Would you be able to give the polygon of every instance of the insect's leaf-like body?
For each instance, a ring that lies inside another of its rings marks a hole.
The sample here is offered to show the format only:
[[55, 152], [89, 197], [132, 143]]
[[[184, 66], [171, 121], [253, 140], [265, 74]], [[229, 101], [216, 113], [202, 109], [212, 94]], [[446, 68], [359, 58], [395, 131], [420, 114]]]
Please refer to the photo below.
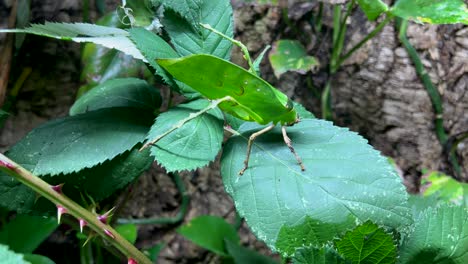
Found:
[[175, 59], [158, 59], [157, 63], [175, 78], [185, 83], [193, 88], [209, 99], [218, 99], [229, 96], [234, 100], [221, 103], [219, 107], [224, 111], [246, 121], [254, 121], [260, 124], [267, 124], [271, 122], [283, 125], [290, 125], [297, 122], [297, 114], [290, 99], [284, 94], [259, 77], [240, 67], [230, 62], [211, 55], [202, 54], [198, 54]]

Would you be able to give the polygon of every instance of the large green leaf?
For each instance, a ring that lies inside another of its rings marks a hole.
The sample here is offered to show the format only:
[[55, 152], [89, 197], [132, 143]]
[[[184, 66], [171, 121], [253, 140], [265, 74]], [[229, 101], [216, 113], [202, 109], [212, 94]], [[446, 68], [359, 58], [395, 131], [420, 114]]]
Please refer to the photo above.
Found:
[[[407, 201], [407, 195], [400, 179], [386, 159], [368, 145], [366, 140], [347, 129], [334, 126], [329, 122], [316, 119], [305, 119], [295, 125], [287, 128], [288, 134], [297, 153], [303, 159], [306, 171], [302, 172], [296, 160], [284, 143], [279, 127], [258, 137], [253, 145], [249, 166], [242, 177], [237, 175], [243, 166], [246, 153], [247, 138], [252, 133], [259, 130], [260, 126], [247, 122], [239, 128], [242, 136], [231, 137], [225, 146], [221, 162], [221, 172], [226, 190], [232, 197], [240, 214], [244, 217], [254, 233], [270, 247], [290, 256], [295, 252], [295, 248], [327, 242], [341, 232], [353, 228], [356, 224], [370, 220], [381, 225], [398, 228], [411, 223]], [[298, 230], [296, 235], [290, 235], [294, 230]]]
[[143, 141], [151, 123], [152, 115], [137, 108], [109, 108], [88, 112], [84, 114], [63, 118], [48, 122], [35, 129], [8, 151], [7, 155], [18, 163], [23, 165], [37, 175], [43, 175], [47, 174], [56, 175], [61, 173], [65, 174], [92, 167], [111, 159], [124, 152], [131, 149], [138, 143]]
[[33, 254], [25, 254], [24, 257], [24, 259], [32, 264], [54, 264], [56, 263], [47, 257], [41, 255]]
[[61, 23], [47, 22], [44, 24], [33, 24], [29, 27], [24, 29], [2, 29], [0, 32], [9, 33], [27, 33], [32, 34], [65, 40], [69, 40], [80, 43], [83, 42], [90, 42], [119, 50], [138, 59], [144, 60], [143, 56], [135, 46], [128, 38], [128, 32], [122, 29], [91, 24], [83, 23]]
[[236, 264], [252, 263], [259, 264], [278, 264], [278, 262], [266, 256], [242, 246], [238, 243], [233, 242], [229, 240], [225, 239], [225, 246], [228, 253], [232, 258]]
[[388, 11], [388, 7], [386, 3], [385, 3], [380, 0], [357, 0], [358, 3], [366, 15], [369, 20], [373, 21], [379, 17], [381, 13]]
[[10, 249], [16, 252], [25, 254], [28, 253], [32, 253], [58, 226], [57, 221], [54, 217], [47, 218], [40, 216], [22, 215], [18, 215], [12, 220], [2, 227], [0, 234], [0, 244], [4, 244], [8, 245]]
[[339, 252], [345, 259], [350, 261], [353, 263], [374, 264], [378, 263], [383, 264], [391, 264], [396, 263], [396, 247], [393, 240], [393, 237], [381, 228], [369, 221], [348, 232], [347, 232], [343, 238], [336, 242], [336, 246]]
[[[139, 176], [150, 166], [153, 160], [149, 155], [149, 151], [140, 152], [137, 148], [118, 156], [110, 161], [105, 162], [92, 168], [82, 170], [76, 173], [55, 175], [56, 176], [45, 175], [40, 177], [50, 184], [55, 185], [64, 183], [63, 192], [68, 196], [77, 202], [82, 201], [81, 193], [86, 189], [86, 194], [93, 198], [94, 201], [100, 201], [108, 197], [134, 180]], [[16, 211], [22, 213], [28, 213], [32, 211], [37, 211], [41, 213], [47, 213], [51, 210], [55, 210], [51, 203], [44, 199], [37, 199], [36, 193], [7, 174], [0, 172], [0, 206], [12, 211]]]
[[455, 206], [447, 204], [441, 204], [441, 208], [429, 208], [415, 218], [415, 223], [409, 233], [405, 234], [400, 250], [400, 258], [399, 263], [409, 263], [413, 264], [422, 263], [438, 263], [463, 264], [468, 263], [468, 208], [464, 206]]
[[180, 0], [176, 1], [170, 0], [160, 0], [161, 4], [167, 9], [171, 9], [179, 15], [183, 17], [189, 24], [192, 24], [196, 28], [200, 27], [196, 24], [199, 22], [199, 16], [198, 16], [201, 11], [202, 4], [203, 0]]
[[162, 100], [159, 91], [154, 87], [150, 85], [144, 80], [133, 78], [119, 78], [104, 82], [82, 96], [74, 103], [70, 110], [70, 115], [76, 115], [104, 108], [119, 107], [130, 107], [139, 109], [146, 112], [153, 112], [160, 108]]
[[292, 71], [304, 74], [314, 69], [319, 66], [319, 62], [316, 58], [312, 56], [308, 56], [305, 49], [298, 41], [294, 40], [280, 40], [275, 43], [272, 51], [269, 56], [270, 62], [274, 71], [275, 76], [278, 78], [284, 73], [288, 71]]
[[233, 37], [232, 7], [229, 0], [219, 0], [215, 1], [209, 0], [193, 1], [189, 6], [197, 6], [190, 16], [197, 19], [193, 21], [188, 21], [171, 9], [166, 10], [163, 22], [167, 32], [171, 39], [172, 43], [177, 51], [182, 56], [204, 53], [209, 54], [225, 59], [229, 59], [232, 45], [233, 44], [229, 41], [212, 32], [194, 25], [198, 25], [199, 23], [210, 24], [212, 27], [228, 36]]
[[418, 22], [422, 22], [434, 24], [448, 24], [461, 23], [468, 24], [468, 9], [466, 4], [461, 0], [398, 0], [391, 9], [390, 12], [395, 15], [406, 19], [410, 19]]
[[8, 247], [0, 244], [0, 255], [1, 263], [4, 264], [30, 264], [32, 263], [25, 260], [24, 261], [23, 255], [19, 254], [16, 253], [8, 249]]
[[[221, 147], [223, 136], [223, 117], [221, 112], [218, 108], [210, 110], [207, 114], [202, 114], [164, 137], [151, 147], [151, 153], [160, 164], [169, 172], [195, 169], [206, 165], [215, 158]], [[158, 116], [147, 137], [148, 140], [152, 140], [170, 129], [177, 124], [183, 119], [196, 112], [207, 107], [211, 103], [203, 99], [199, 99], [170, 109], [170, 110]]]
[[351, 263], [345, 261], [335, 250], [329, 247], [318, 248], [314, 247], [310, 247], [306, 248], [301, 248], [296, 251], [293, 258], [293, 264], [338, 264]]
[[227, 240], [234, 243], [239, 243], [239, 237], [234, 227], [228, 223], [222, 218], [214, 216], [200, 216], [194, 219], [193, 219], [187, 224], [178, 228], [177, 232], [179, 233], [196, 244], [220, 255], [227, 256], [227, 252], [225, 248], [224, 241]]

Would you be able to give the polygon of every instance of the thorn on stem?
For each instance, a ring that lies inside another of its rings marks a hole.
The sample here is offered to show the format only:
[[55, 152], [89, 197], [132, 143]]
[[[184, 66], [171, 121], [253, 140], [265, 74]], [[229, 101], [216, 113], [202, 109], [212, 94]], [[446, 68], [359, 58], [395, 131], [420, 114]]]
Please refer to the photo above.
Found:
[[138, 264], [138, 263], [135, 259], [131, 258], [129, 258], [127, 263], [130, 264]]
[[111, 209], [102, 215], [98, 215], [97, 218], [101, 223], [106, 224], [107, 224], [108, 220], [108, 219], [111, 215], [112, 211], [116, 208], [113, 208]]
[[113, 239], [115, 239], [115, 236], [111, 233], [113, 232], [108, 231], [110, 230], [104, 229], [104, 232], [105, 234]]
[[14, 165], [8, 162], [0, 160], [0, 167], [4, 167], [8, 169], [13, 170], [15, 168]]
[[55, 191], [60, 194], [62, 194], [62, 188], [64, 184], [62, 182], [62, 184], [51, 186], [51, 188]]
[[67, 209], [60, 205], [57, 205], [57, 214], [58, 222], [60, 225], [61, 217], [63, 214], [67, 213]]
[[83, 229], [88, 223], [83, 219], [79, 219], [80, 231], [82, 233], [83, 233]]

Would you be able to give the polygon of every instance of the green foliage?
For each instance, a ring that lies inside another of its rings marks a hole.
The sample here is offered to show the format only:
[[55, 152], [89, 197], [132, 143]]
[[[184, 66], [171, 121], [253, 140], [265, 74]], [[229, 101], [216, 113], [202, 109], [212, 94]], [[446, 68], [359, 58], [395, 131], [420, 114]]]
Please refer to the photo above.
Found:
[[134, 78], [111, 79], [97, 86], [79, 98], [73, 105], [70, 110], [70, 114], [71, 116], [97, 110], [99, 109], [117, 107], [126, 107], [139, 109], [146, 112], [154, 112], [158, 110], [161, 105], [162, 100], [158, 90], [143, 80]]
[[384, 264], [385, 263], [391, 264], [396, 262], [396, 247], [393, 240], [392, 235], [388, 234], [381, 228], [369, 221], [355, 228], [354, 230], [347, 232], [343, 238], [336, 242], [336, 246], [338, 251], [345, 259], [350, 261], [353, 263], [367, 263], [371, 264], [380, 263]]
[[427, 187], [424, 192], [424, 196], [434, 196], [438, 199], [442, 201], [449, 202], [453, 202], [457, 204], [463, 204], [468, 205], [468, 184], [459, 182], [455, 180], [451, 177], [442, 173], [435, 171], [433, 171], [423, 178], [421, 182], [422, 185]]
[[25, 254], [28, 253], [32, 253], [58, 226], [56, 218], [45, 218], [40, 216], [18, 215], [12, 220], [2, 227], [0, 231], [0, 244], [8, 245], [10, 249], [16, 252]]
[[115, 226], [115, 230], [121, 235], [128, 241], [132, 244], [133, 244], [136, 242], [137, 236], [137, 226], [133, 224], [125, 224], [121, 225]]
[[357, 0], [358, 3], [366, 15], [369, 20], [372, 21], [376, 20], [380, 15], [382, 13], [388, 11], [388, 7], [385, 3], [380, 0]]
[[130, 1], [125, 1], [126, 5], [116, 10], [124, 13], [120, 15], [125, 23], [134, 27], [134, 26], [141, 27], [145, 27], [151, 25], [153, 21], [153, 15], [154, 11], [152, 10], [152, 6], [149, 0], [128, 0]]
[[138, 59], [145, 59], [132, 42], [127, 38], [128, 32], [122, 29], [91, 24], [83, 23], [55, 23], [47, 22], [44, 24], [32, 24], [31, 26], [24, 29], [2, 29], [0, 32], [9, 33], [27, 33], [32, 34], [65, 40], [69, 40], [80, 43], [83, 42], [89, 42], [101, 45], [110, 48], [117, 49]]
[[229, 240], [225, 240], [225, 245], [228, 253], [236, 264], [250, 263], [261, 264], [276, 264], [279, 263], [270, 258], [253, 251], [242, 246]]
[[19, 254], [16, 253], [8, 249], [8, 247], [0, 244], [0, 258], [2, 262], [2, 263], [7, 264], [32, 264], [32, 263], [25, 260], [24, 261], [23, 255]]
[[306, 248], [301, 248], [297, 250], [292, 259], [294, 264], [340, 264], [349, 263], [342, 258], [335, 250], [329, 247], [318, 248], [314, 247], [310, 247]]
[[49, 174], [54, 175], [62, 173], [66, 174], [93, 167], [113, 158], [122, 153], [132, 148], [137, 144], [143, 141], [152, 119], [152, 115], [133, 108], [106, 108], [74, 116], [53, 120], [35, 129], [8, 151], [8, 156], [31, 170], [34, 174], [41, 175]]
[[[172, 4], [167, 6], [162, 23], [164, 25], [174, 47], [181, 56], [185, 56], [193, 54], [210, 54], [225, 59], [229, 59], [232, 43], [229, 41], [210, 31], [199, 28], [200, 23], [213, 25], [214, 28], [228, 36], [232, 37], [233, 33], [232, 8], [229, 0], [220, 0], [216, 1], [202, 0], [196, 0], [186, 6], [188, 7], [196, 7], [188, 14], [183, 17], [178, 14], [182, 11], [184, 5], [191, 0], [186, 0], [179, 4]], [[192, 18], [195, 20], [187, 20], [183, 18]]]
[[[92, 43], [86, 43], [83, 48], [81, 55], [81, 60], [83, 67], [80, 79], [85, 84], [79, 88], [78, 97], [80, 96], [97, 85], [113, 78], [137, 76], [142, 72], [146, 74], [150, 74], [142, 60], [135, 60], [132, 56], [122, 53], [115, 49], [109, 49], [103, 46]], [[116, 12], [111, 12], [97, 21], [97, 25], [119, 28], [125, 28]]]
[[298, 41], [294, 40], [279, 40], [274, 44], [273, 49], [269, 56], [270, 62], [273, 68], [275, 76], [278, 78], [284, 73], [288, 71], [292, 71], [304, 74], [309, 71], [313, 70], [319, 66], [319, 62], [316, 58], [312, 56], [308, 56], [304, 47]]
[[193, 219], [187, 224], [178, 228], [177, 232], [190, 240], [196, 244], [222, 256], [228, 256], [228, 254], [224, 242], [226, 240], [235, 244], [239, 244], [239, 237], [234, 227], [226, 222], [221, 218], [213, 216], [200, 216], [194, 219]]
[[32, 264], [55, 264], [55, 262], [48, 258], [44, 256], [35, 254], [25, 254], [24, 257], [24, 259]]
[[[223, 128], [222, 113], [217, 109], [213, 109], [207, 113], [193, 119], [161, 139], [155, 145], [151, 147], [151, 153], [162, 166], [169, 172], [185, 170], [192, 170], [206, 165], [215, 158], [220, 149], [223, 138]], [[155, 138], [167, 131], [181, 120], [202, 109], [209, 105], [208, 100], [200, 99], [172, 108], [163, 114], [159, 115], [147, 136], [148, 141]]]
[[[328, 239], [340, 230], [354, 228], [355, 221], [362, 222], [370, 220], [381, 225], [397, 228], [410, 224], [409, 208], [406, 203], [407, 195], [399, 178], [384, 157], [370, 147], [362, 137], [343, 128], [339, 128], [326, 121], [305, 119], [287, 130], [292, 141], [297, 152], [302, 158], [307, 171], [301, 173], [297, 162], [284, 144], [280, 131], [277, 129], [259, 137], [255, 142], [252, 151], [249, 168], [241, 178], [238, 173], [245, 158], [246, 145], [248, 136], [259, 129], [258, 125], [247, 123], [240, 127], [242, 135], [230, 138], [224, 148], [221, 163], [221, 172], [226, 191], [233, 197], [237, 209], [258, 237], [266, 241], [268, 246], [283, 253], [291, 254], [295, 252], [280, 245], [292, 244], [293, 238], [305, 245], [315, 244], [322, 241], [308, 234], [319, 229], [322, 233], [321, 237]], [[297, 237], [280, 236], [283, 228], [302, 228], [307, 228], [297, 233]], [[306, 220], [308, 216], [314, 222], [313, 226]]]
[[461, 23], [468, 24], [468, 9], [466, 4], [461, 0], [398, 0], [391, 9], [390, 12], [395, 15], [406, 19], [410, 19], [419, 22], [423, 22], [433, 24], [448, 24]]
[[408, 233], [404, 234], [400, 251], [400, 263], [416, 264], [417, 263], [445, 263], [460, 264], [468, 262], [468, 227], [468, 208], [464, 206], [455, 206], [442, 203], [440, 208], [428, 208], [422, 213], [415, 217], [415, 224]]

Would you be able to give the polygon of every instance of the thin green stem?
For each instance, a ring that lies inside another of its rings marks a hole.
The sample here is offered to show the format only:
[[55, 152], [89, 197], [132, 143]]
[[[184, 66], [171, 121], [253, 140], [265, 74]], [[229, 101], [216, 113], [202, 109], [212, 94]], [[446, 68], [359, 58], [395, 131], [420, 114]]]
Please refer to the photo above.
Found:
[[393, 19], [393, 15], [387, 14], [386, 18], [380, 23], [378, 24], [376, 28], [372, 31], [363, 39], [346, 53], [346, 54], [339, 58], [337, 63], [336, 64], [336, 68], [338, 69], [342, 64], [345, 61], [357, 50], [362, 47], [365, 43], [377, 35], [384, 27], [386, 25]]
[[[338, 62], [344, 46], [344, 43], [347, 27], [346, 23], [348, 18], [350, 15], [355, 3], [355, 0], [353, 0], [347, 4], [347, 9], [344, 18], [341, 20], [334, 17], [334, 27], [338, 24], [337, 28], [334, 28], [334, 32], [333, 47], [330, 66], [330, 74], [335, 74], [339, 67]], [[341, 16], [341, 11], [335, 15]], [[336, 34], [335, 31], [339, 31]]]
[[170, 173], [171, 178], [176, 186], [181, 196], [181, 204], [179, 208], [179, 212], [173, 217], [148, 218], [142, 219], [118, 219], [116, 223], [123, 224], [134, 224], [141, 225], [145, 224], [164, 225], [170, 225], [179, 223], [185, 218], [190, 200], [190, 198], [186, 191], [183, 181], [178, 173]]
[[[443, 123], [443, 113], [442, 100], [440, 95], [437, 89], [433, 84], [419, 57], [418, 53], [409, 41], [406, 35], [408, 24], [408, 20], [403, 20], [397, 17], [396, 25], [399, 30], [399, 37], [400, 41], [403, 45], [407, 51], [415, 67], [416, 71], [422, 82], [430, 98], [435, 114], [435, 126], [436, 134], [441, 145], [444, 146], [446, 145], [448, 138]], [[457, 177], [461, 173], [461, 169], [456, 157], [454, 153], [449, 153], [449, 160], [453, 168]]]
[[323, 2], [320, 2], [319, 5], [319, 9], [315, 20], [314, 21], [314, 26], [316, 33], [321, 32], [323, 23], [322, 19], [323, 15]]
[[251, 58], [248, 50], [246, 46], [241, 42], [234, 39], [215, 29], [208, 24], [206, 24], [200, 23], [201, 26], [224, 38], [230, 41], [239, 47], [243, 53], [246, 60], [249, 66], [249, 70], [252, 74], [257, 75]]
[[331, 109], [331, 78], [329, 78], [325, 86], [325, 88], [323, 92], [322, 91], [321, 102], [322, 118], [326, 120], [332, 120], [333, 118], [332, 112]]
[[148, 264], [152, 263], [146, 256], [121, 236], [110, 226], [99, 221], [96, 215], [92, 213], [61, 193], [54, 190], [51, 185], [44, 181], [13, 161], [7, 157], [0, 153], [0, 169], [5, 171], [11, 176], [32, 189], [36, 192], [56, 205], [65, 208], [66, 213], [78, 219], [82, 219], [86, 222], [88, 227], [121, 252], [125, 257], [132, 258], [141, 264]]

